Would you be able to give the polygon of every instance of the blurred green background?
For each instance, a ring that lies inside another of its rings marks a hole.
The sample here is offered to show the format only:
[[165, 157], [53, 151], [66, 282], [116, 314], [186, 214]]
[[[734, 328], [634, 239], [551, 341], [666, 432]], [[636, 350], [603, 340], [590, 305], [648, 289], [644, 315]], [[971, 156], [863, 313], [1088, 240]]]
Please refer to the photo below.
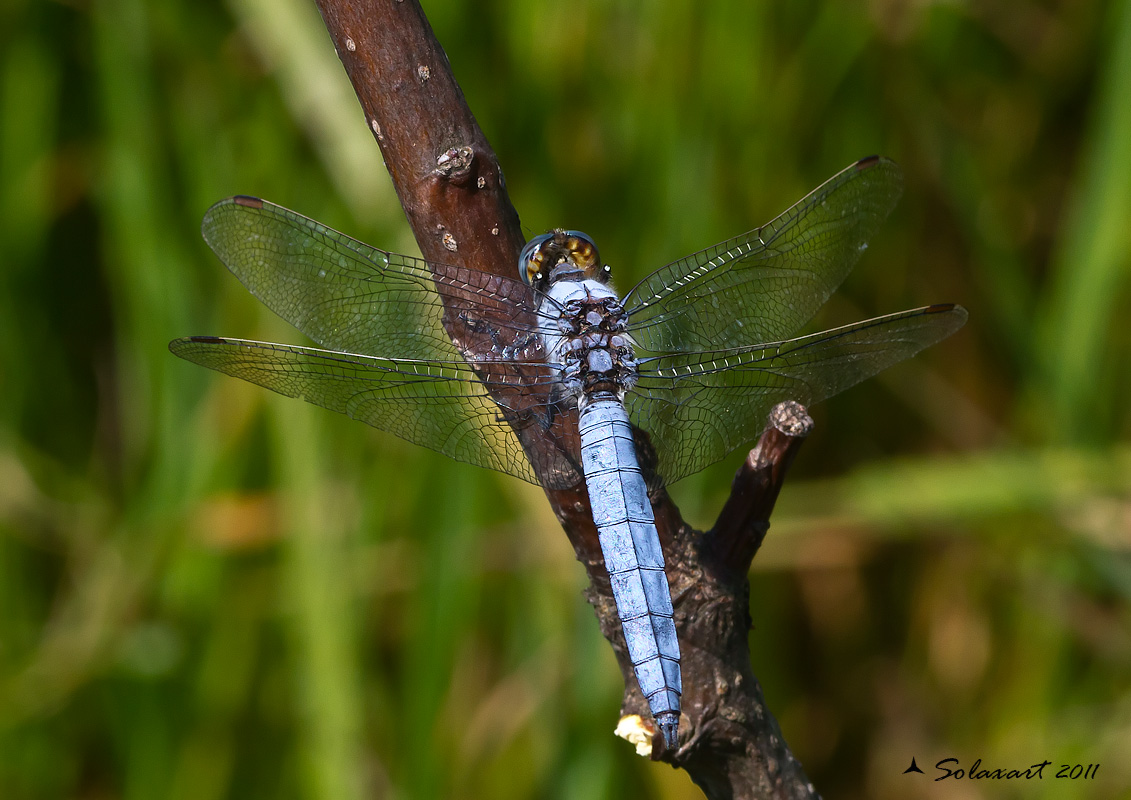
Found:
[[[199, 220], [210, 203], [237, 192], [264, 196], [382, 247], [414, 253], [413, 242], [359, 108], [311, 1], [6, 0], [0, 11], [0, 798], [30, 798], [592, 798], [701, 796], [684, 773], [642, 759], [615, 736], [621, 677], [583, 597], [584, 574], [538, 489], [422, 450], [348, 420], [176, 360], [166, 342], [190, 333], [304, 342], [251, 298], [200, 241]], [[814, 410], [818, 428], [800, 454], [752, 576], [753, 666], [796, 754], [826, 798], [1131, 797], [1131, 281], [1131, 2], [591, 2], [471, 0], [425, 5], [473, 109], [494, 145], [529, 233], [560, 225], [588, 231], [627, 287], [653, 267], [764, 222], [846, 164], [877, 151], [904, 165], [905, 198], [818, 322], [825, 326], [932, 302], [965, 303], [971, 323], [951, 340]], [[1101, 763], [1095, 781], [931, 782], [938, 759], [998, 767]], [[690, 521], [710, 526], [742, 453], [673, 489]], [[928, 776], [901, 775], [914, 754]]]

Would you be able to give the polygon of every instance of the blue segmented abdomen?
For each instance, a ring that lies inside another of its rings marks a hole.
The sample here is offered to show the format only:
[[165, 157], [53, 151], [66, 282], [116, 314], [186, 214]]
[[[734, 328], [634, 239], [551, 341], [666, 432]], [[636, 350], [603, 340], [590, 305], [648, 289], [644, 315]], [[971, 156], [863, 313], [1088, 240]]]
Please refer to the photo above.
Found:
[[585, 403], [579, 415], [582, 463], [592, 511], [631, 661], [639, 684], [666, 739], [675, 732], [678, 723], [681, 690], [680, 659], [671, 600], [660, 543], [644, 481], [636, 456], [631, 427], [623, 404], [613, 395]]

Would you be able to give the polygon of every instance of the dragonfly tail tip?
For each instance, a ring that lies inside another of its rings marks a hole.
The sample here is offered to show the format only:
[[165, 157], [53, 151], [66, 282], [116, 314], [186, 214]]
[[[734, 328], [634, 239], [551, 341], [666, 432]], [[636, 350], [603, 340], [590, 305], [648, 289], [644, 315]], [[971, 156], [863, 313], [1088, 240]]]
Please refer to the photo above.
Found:
[[656, 715], [655, 719], [664, 741], [665, 749], [674, 752], [678, 747], [678, 715], [674, 712], [667, 711]]

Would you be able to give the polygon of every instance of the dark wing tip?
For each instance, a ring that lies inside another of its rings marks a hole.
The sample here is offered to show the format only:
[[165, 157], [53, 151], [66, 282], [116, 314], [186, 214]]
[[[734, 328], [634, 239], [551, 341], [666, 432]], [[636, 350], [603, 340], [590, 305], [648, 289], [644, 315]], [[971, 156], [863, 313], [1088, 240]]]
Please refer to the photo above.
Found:
[[[203, 238], [224, 263], [228, 264], [226, 258], [217, 248], [223, 237], [223, 228], [227, 225], [226, 220], [231, 214], [240, 212], [232, 210], [232, 206], [239, 206], [252, 210], [263, 210], [268, 203], [261, 198], [245, 195], [237, 195], [221, 200], [215, 203], [206, 211], [202, 220], [201, 231]], [[220, 237], [220, 241], [216, 241], [215, 237]]]
[[969, 316], [966, 308], [958, 304], [952, 303], [942, 303], [940, 304], [932, 304], [925, 309], [926, 313], [930, 314], [943, 313], [953, 313], [957, 316], [961, 316], [964, 320]]
[[966, 322], [968, 318], [968, 312], [963, 306], [953, 303], [943, 303], [929, 305], [924, 309], [924, 313], [929, 315], [940, 314], [947, 314], [954, 322], [951, 332], [955, 331], [962, 327]]
[[884, 171], [897, 173], [902, 180], [902, 171], [897, 162], [883, 155], [875, 154], [860, 159], [844, 171], [863, 172], [878, 168]]
[[215, 248], [210, 238], [210, 234], [215, 226], [217, 219], [227, 216], [229, 206], [236, 205], [255, 210], [262, 210], [266, 203], [260, 198], [244, 195], [237, 195], [220, 200], [209, 207], [203, 216], [201, 230], [203, 238], [215, 252]]
[[170, 351], [176, 355], [181, 355], [182, 351], [190, 344], [227, 344], [228, 340], [220, 337], [212, 336], [193, 336], [178, 338], [170, 341], [168, 347]]

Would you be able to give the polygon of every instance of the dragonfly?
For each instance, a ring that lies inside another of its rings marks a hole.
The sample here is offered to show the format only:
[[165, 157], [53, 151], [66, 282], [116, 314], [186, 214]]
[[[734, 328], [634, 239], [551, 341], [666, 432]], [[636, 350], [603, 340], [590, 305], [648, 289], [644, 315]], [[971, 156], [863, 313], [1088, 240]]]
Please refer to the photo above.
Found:
[[577, 231], [556, 230], [531, 238], [518, 258], [518, 274], [510, 278], [379, 250], [266, 200], [238, 195], [215, 204], [204, 216], [202, 235], [221, 261], [261, 301], [318, 345], [312, 347], [208, 336], [175, 339], [169, 349], [183, 359], [341, 413], [456, 459], [558, 490], [585, 485], [634, 673], [667, 748], [677, 749], [682, 681], [673, 606], [648, 493], [698, 471], [759, 436], [774, 405], [791, 399], [807, 406], [837, 393], [947, 337], [963, 325], [968, 313], [958, 304], [935, 304], [797, 337], [853, 267], [902, 192], [902, 174], [894, 162], [875, 156], [850, 164], [771, 222], [662, 267], [619, 296], [591, 238]]

